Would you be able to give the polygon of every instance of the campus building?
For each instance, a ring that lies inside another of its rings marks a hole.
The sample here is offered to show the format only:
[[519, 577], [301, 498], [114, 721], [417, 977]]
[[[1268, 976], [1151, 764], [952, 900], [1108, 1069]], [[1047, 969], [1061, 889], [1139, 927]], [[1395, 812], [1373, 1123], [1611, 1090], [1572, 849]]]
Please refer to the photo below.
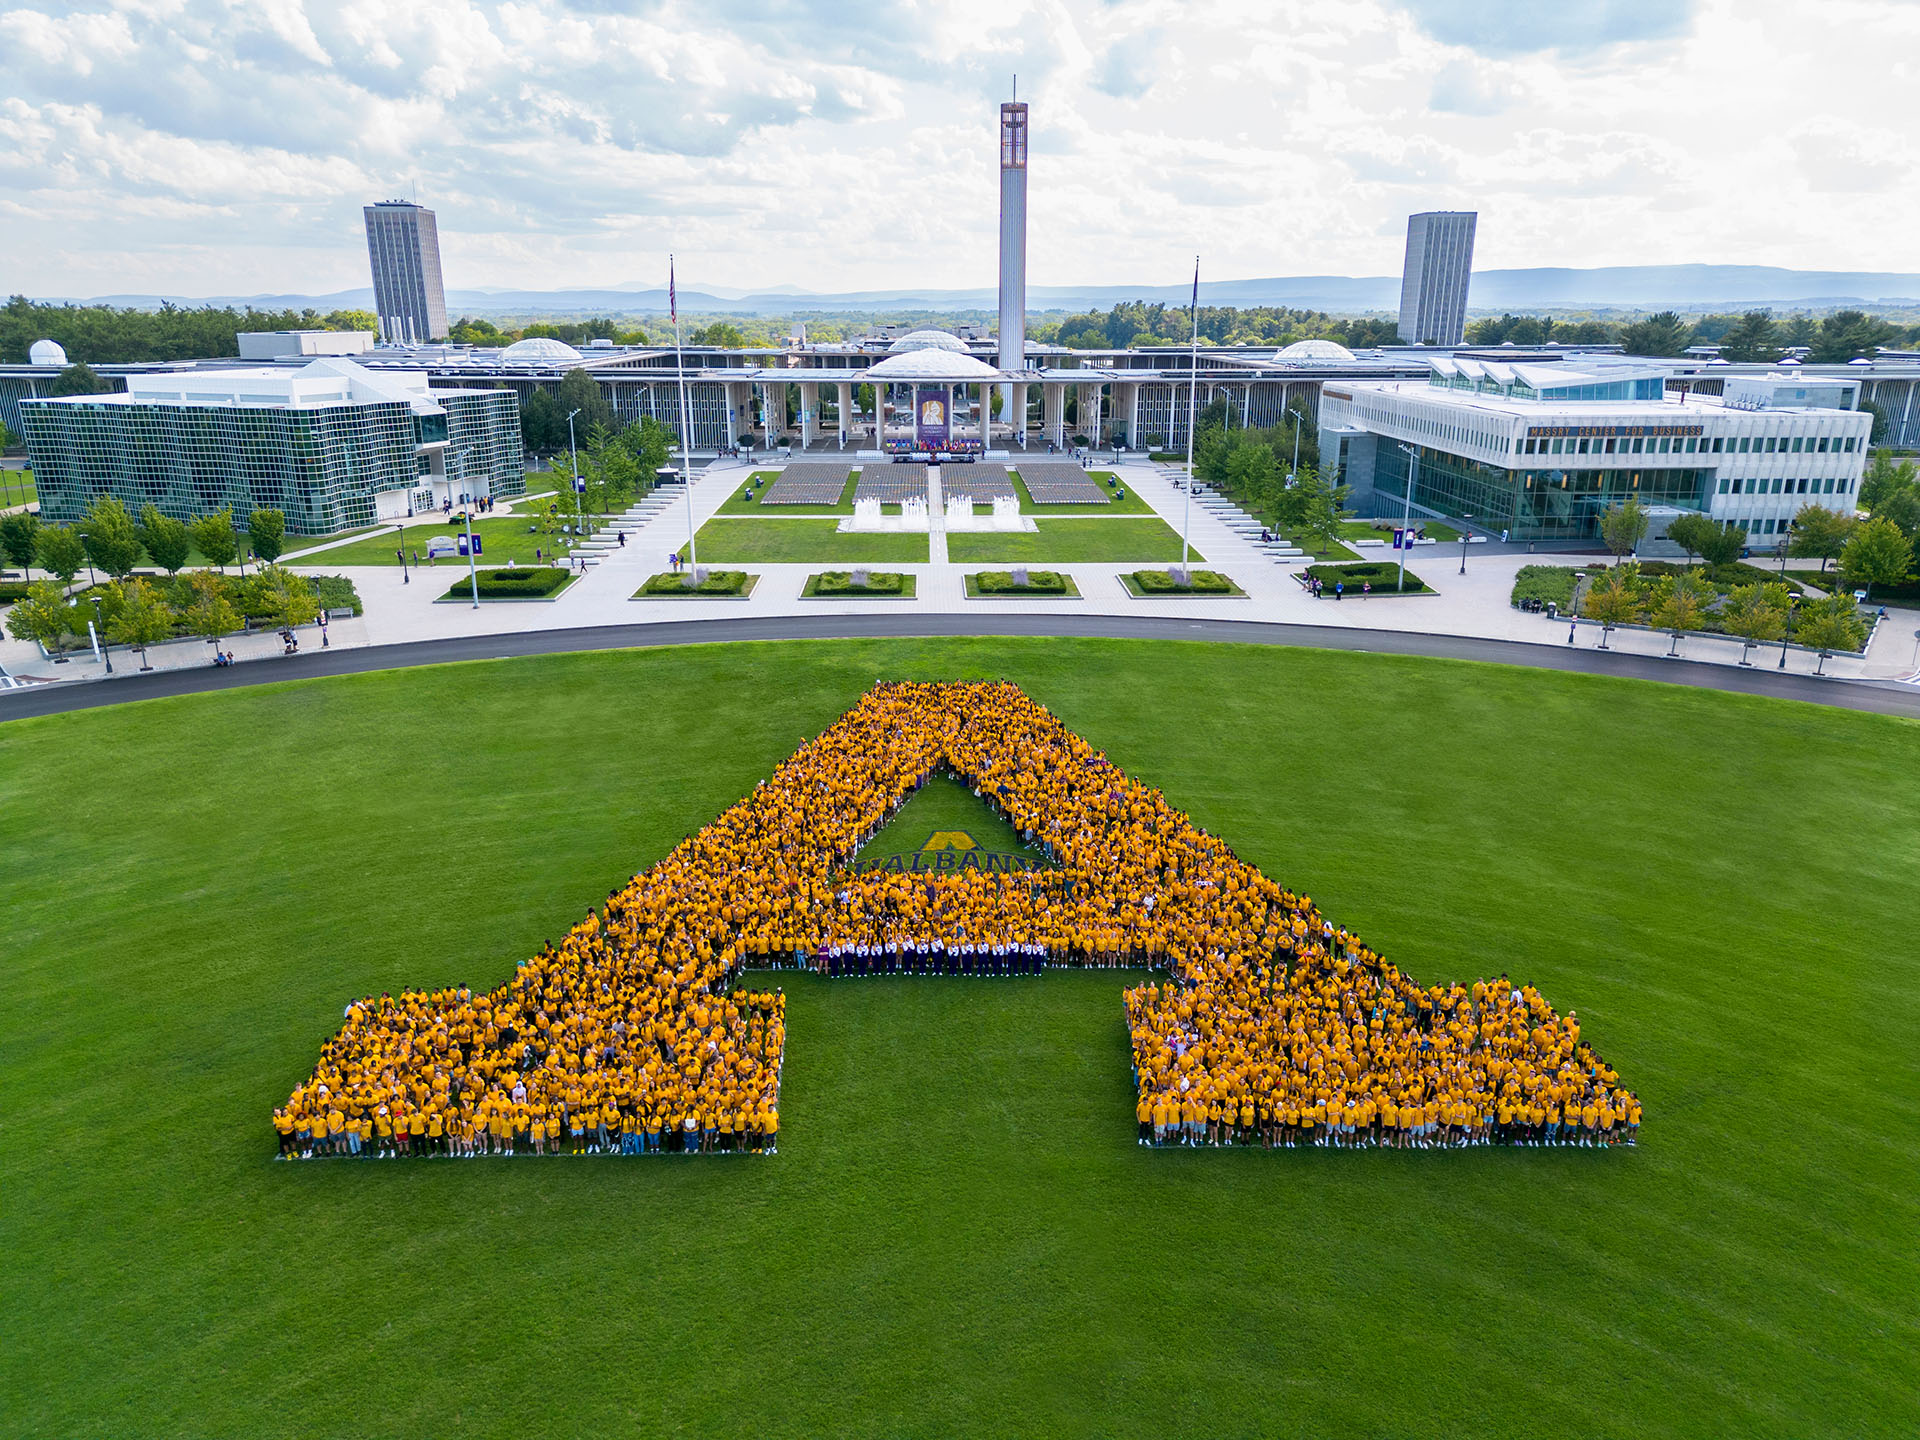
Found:
[[1409, 216], [1397, 333], [1404, 342], [1416, 345], [1457, 346], [1463, 338], [1478, 212], [1426, 212]]
[[435, 212], [408, 201], [392, 200], [365, 207], [364, 213], [375, 303], [381, 338], [390, 343], [425, 343], [446, 338], [449, 332]]
[[1657, 513], [1649, 539], [1658, 541], [1672, 515], [1691, 510], [1746, 529], [1755, 547], [1782, 545], [1792, 515], [1809, 502], [1849, 514], [1855, 508], [1873, 417], [1858, 407], [1860, 381], [1850, 376], [1811, 376], [1796, 370], [1715, 378], [1720, 393], [1677, 387], [1670, 363], [1598, 356], [1547, 364], [1502, 362], [1457, 355], [1430, 358], [1428, 378], [1420, 382], [1332, 383], [1323, 387], [1319, 433], [1322, 470], [1353, 489], [1353, 504], [1373, 514], [1401, 514], [1413, 470], [1412, 509], [1417, 516], [1467, 517], [1481, 530], [1528, 542], [1583, 542], [1597, 537], [1600, 514], [1631, 497]]
[[293, 533], [321, 534], [429, 508], [459, 497], [524, 494], [524, 466], [517, 402], [510, 391], [433, 389], [423, 374], [371, 370], [347, 358], [321, 358], [295, 366], [209, 368], [132, 374], [125, 392], [24, 400], [18, 406], [44, 519], [75, 521], [99, 494], [116, 495], [136, 514], [146, 502], [181, 520], [229, 506], [242, 523], [255, 507], [282, 510]]

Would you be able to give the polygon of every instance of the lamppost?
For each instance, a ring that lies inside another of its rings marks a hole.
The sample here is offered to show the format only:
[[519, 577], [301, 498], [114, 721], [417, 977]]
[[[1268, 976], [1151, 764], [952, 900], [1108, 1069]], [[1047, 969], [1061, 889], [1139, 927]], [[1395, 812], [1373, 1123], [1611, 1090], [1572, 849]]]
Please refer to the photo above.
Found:
[[1461, 538], [1462, 547], [1459, 574], [1464, 576], [1466, 569], [1467, 545], [1469, 540], [1473, 515], [1469, 512], [1463, 515], [1463, 528]]
[[1782, 532], [1780, 544], [1780, 574], [1784, 578], [1786, 563], [1788, 556], [1789, 541], [1793, 527], [1793, 523], [1790, 519]]
[[1793, 618], [1796, 613], [1799, 602], [1799, 596], [1790, 596], [1785, 630], [1783, 634], [1782, 647], [1777, 669], [1782, 670], [1786, 669], [1787, 652], [1792, 632]]
[[1397, 591], [1404, 591], [1405, 561], [1406, 549], [1410, 547], [1410, 537], [1411, 495], [1417, 478], [1418, 450], [1401, 442], [1398, 447], [1409, 457], [1410, 463], [1405, 489], [1403, 509], [1403, 522], [1398, 542], [1400, 547], [1399, 564], [1399, 576], [1396, 587]]
[[1289, 413], [1295, 418], [1292, 468], [1289, 473], [1289, 483], [1292, 483], [1298, 472], [1298, 459], [1301, 430], [1305, 423], [1305, 417], [1297, 407], [1289, 407]]
[[105, 663], [107, 674], [111, 675], [113, 671], [110, 654], [110, 648], [105, 642], [101, 612], [101, 599], [97, 595], [89, 597], [95, 612], [95, 625], [96, 635], [100, 638], [101, 655]]
[[574, 431], [574, 419], [581, 411], [577, 408], [569, 412], [567, 419], [569, 430], [569, 449], [572, 468], [572, 480], [576, 505], [581, 507], [583, 516], [584, 512], [580, 499], [581, 487], [579, 476], [577, 449]]
[[77, 537], [82, 540], [89, 571], [89, 584], [91, 588], [97, 584], [97, 579], [95, 575], [91, 558], [90, 549], [85, 546], [90, 539], [90, 535], [82, 531]]
[[[472, 597], [472, 608], [478, 609], [477, 568], [471, 519], [473, 504], [467, 503], [462, 506], [468, 543], [467, 550], [470, 568], [470, 582]], [[464, 490], [464, 462], [466, 454], [474, 447], [468, 446], [457, 452], [455, 458], [461, 485]]]

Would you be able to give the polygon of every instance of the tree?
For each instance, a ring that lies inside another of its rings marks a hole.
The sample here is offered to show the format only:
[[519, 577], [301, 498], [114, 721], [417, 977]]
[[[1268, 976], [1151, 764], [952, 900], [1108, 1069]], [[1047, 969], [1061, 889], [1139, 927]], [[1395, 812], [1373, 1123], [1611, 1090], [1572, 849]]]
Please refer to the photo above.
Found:
[[1832, 593], [1824, 599], [1801, 606], [1797, 632], [1798, 643], [1821, 652], [1822, 661], [1835, 650], [1856, 651], [1865, 643], [1867, 628], [1850, 596]]
[[205, 559], [223, 572], [226, 565], [235, 561], [239, 553], [239, 542], [233, 523], [230, 507], [198, 517], [189, 523], [188, 528], [194, 545]]
[[558, 401], [552, 391], [540, 387], [528, 395], [522, 403], [520, 414], [524, 445], [530, 453], [550, 454], [566, 444], [566, 423]]
[[1636, 620], [1641, 612], [1638, 591], [1638, 566], [1627, 562], [1607, 571], [1589, 588], [1581, 606], [1581, 614], [1603, 625], [1602, 649], [1612, 628]]
[[1691, 564], [1695, 555], [1702, 553], [1721, 531], [1721, 526], [1703, 514], [1689, 512], [1675, 518], [1667, 527], [1666, 538], [1681, 547]]
[[16, 639], [39, 643], [50, 650], [68, 628], [73, 612], [61, 589], [50, 581], [41, 580], [30, 584], [26, 597], [10, 607], [7, 618], [7, 630]]
[[1889, 522], [1911, 539], [1920, 537], [1920, 487], [1910, 487], [1883, 496], [1874, 512], [1874, 518]]
[[108, 638], [128, 645], [141, 654], [141, 670], [152, 669], [147, 659], [147, 647], [170, 638], [173, 632], [173, 617], [169, 608], [153, 586], [138, 577], [109, 585], [110, 603], [117, 600], [107, 621]]
[[74, 530], [68, 526], [42, 525], [36, 538], [36, 556], [41, 567], [61, 580], [63, 587], [70, 588], [74, 578], [86, 561], [85, 547]]
[[1789, 593], [1784, 585], [1776, 583], [1738, 585], [1732, 588], [1720, 613], [1720, 619], [1727, 632], [1745, 640], [1741, 664], [1749, 663], [1747, 658], [1754, 646], [1780, 639], [1784, 633], [1790, 601]]
[[737, 326], [720, 320], [701, 330], [696, 330], [690, 338], [694, 344], [736, 349], [745, 348], [747, 341]]
[[1731, 564], [1737, 561], [1748, 537], [1746, 528], [1736, 526], [1726, 527], [1715, 526], [1712, 534], [1703, 534], [1700, 541], [1700, 553], [1707, 565], [1716, 567]]
[[292, 627], [311, 622], [318, 615], [318, 604], [311, 585], [304, 576], [276, 567], [266, 572], [264, 579], [264, 593], [269, 617], [281, 626]]
[[614, 412], [601, 387], [591, 372], [581, 367], [567, 371], [555, 392], [560, 434], [565, 435], [567, 412], [578, 410], [575, 422], [575, 438], [584, 437], [595, 424], [612, 428], [617, 424]]
[[1898, 491], [1913, 489], [1920, 476], [1911, 460], [1896, 460], [1892, 451], [1883, 449], [1874, 452], [1865, 468], [1858, 493], [1859, 507], [1874, 512], [1884, 498]]
[[1871, 400], [1861, 400], [1857, 407], [1860, 411], [1871, 415], [1870, 433], [1868, 439], [1868, 445], [1882, 445], [1886, 438], [1889, 423], [1887, 413], [1881, 405]]
[[1875, 351], [1893, 341], [1897, 333], [1895, 326], [1856, 310], [1842, 310], [1827, 316], [1821, 321], [1817, 335], [1813, 340], [1810, 358], [1817, 363], [1839, 364], [1857, 358], [1872, 358]]
[[1664, 583], [1651, 615], [1652, 623], [1677, 638], [1685, 632], [1699, 629], [1703, 623], [1707, 606], [1715, 597], [1716, 593], [1713, 587], [1696, 574], [1684, 573], [1673, 577]]
[[104, 393], [115, 389], [113, 383], [103, 378], [84, 363], [75, 363], [67, 366], [57, 375], [49, 389], [49, 394], [55, 397]]
[[1282, 483], [1282, 472], [1270, 447], [1256, 442], [1235, 447], [1226, 464], [1226, 481], [1230, 492], [1252, 508], [1256, 514], [1264, 513], [1270, 500], [1278, 491]]
[[1691, 341], [1691, 332], [1675, 312], [1663, 311], [1628, 325], [1621, 336], [1625, 352], [1631, 355], [1651, 357], [1678, 357]]
[[40, 521], [32, 512], [20, 511], [0, 517], [0, 552], [7, 564], [25, 569], [31, 565], [35, 559]]
[[143, 549], [138, 528], [124, 504], [114, 495], [96, 496], [78, 525], [87, 555], [94, 565], [115, 579], [121, 579], [130, 574], [138, 563]]
[[1876, 517], [1858, 526], [1842, 551], [1840, 559], [1840, 573], [1847, 586], [1861, 586], [1871, 599], [1873, 585], [1896, 586], [1905, 582], [1912, 574], [1913, 552], [1911, 540], [1889, 520]]
[[652, 416], [645, 416], [622, 432], [621, 441], [633, 460], [636, 472], [636, 480], [642, 491], [650, 490], [654, 484], [657, 471], [667, 464], [673, 448], [671, 434], [667, 426]]
[[142, 506], [139, 533], [141, 542], [152, 562], [171, 576], [177, 573], [185, 564], [191, 549], [191, 541], [186, 523], [161, 512], [150, 502]]
[[1601, 515], [1600, 524], [1603, 541], [1614, 555], [1623, 557], [1633, 552], [1649, 528], [1650, 518], [1635, 497], [1629, 497], [1624, 504], [1615, 504]]
[[1348, 493], [1347, 487], [1329, 488], [1314, 471], [1310, 480], [1304, 475], [1298, 486], [1306, 488], [1306, 501], [1301, 526], [1302, 531], [1313, 540], [1316, 555], [1324, 555], [1325, 551], [1338, 542], [1340, 531], [1341, 507]]
[[1829, 561], [1841, 553], [1856, 524], [1854, 518], [1816, 504], [1808, 504], [1801, 507], [1792, 521], [1788, 553], [1792, 557], [1819, 558], [1821, 572], [1825, 572]]
[[189, 633], [211, 639], [216, 645], [225, 635], [241, 628], [241, 617], [226, 598], [224, 578], [204, 569], [190, 576], [191, 600], [181, 616]]
[[284, 513], [278, 509], [256, 508], [249, 514], [248, 525], [249, 540], [254, 554], [263, 562], [271, 564], [284, 552], [286, 527]]
[[1731, 361], [1745, 363], [1772, 363], [1780, 358], [1781, 352], [1778, 342], [1778, 329], [1769, 310], [1748, 310], [1721, 339], [1721, 355]]

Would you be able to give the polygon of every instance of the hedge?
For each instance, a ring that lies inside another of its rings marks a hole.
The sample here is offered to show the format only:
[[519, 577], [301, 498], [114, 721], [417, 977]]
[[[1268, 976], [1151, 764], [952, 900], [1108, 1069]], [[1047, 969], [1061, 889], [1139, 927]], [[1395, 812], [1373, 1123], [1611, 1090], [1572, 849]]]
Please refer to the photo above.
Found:
[[822, 598], [858, 598], [862, 597], [891, 598], [911, 597], [914, 592], [914, 577], [899, 572], [876, 572], [868, 571], [865, 585], [853, 585], [851, 572], [824, 572], [810, 576], [803, 590], [803, 597]]
[[9, 582], [0, 582], [0, 604], [9, 604], [26, 598], [29, 586], [27, 582]]
[[661, 598], [682, 597], [691, 598], [738, 595], [744, 592], [750, 577], [743, 571], [710, 571], [706, 581], [696, 586], [686, 586], [684, 573], [663, 572], [650, 577], [641, 588], [640, 594]]
[[1132, 572], [1130, 576], [1139, 590], [1148, 594], [1206, 594], [1231, 595], [1237, 590], [1232, 581], [1220, 573], [1208, 570], [1193, 570], [1189, 572], [1190, 584], [1180, 585], [1163, 568]]
[[1320, 581], [1325, 592], [1331, 593], [1337, 584], [1344, 582], [1346, 594], [1363, 595], [1363, 585], [1370, 582], [1374, 594], [1405, 594], [1436, 593], [1410, 569], [1406, 571], [1404, 588], [1400, 587], [1400, 571], [1398, 563], [1363, 562], [1355, 564], [1333, 565], [1313, 565], [1306, 567], [1305, 575]]
[[987, 571], [968, 576], [980, 593], [1001, 595], [1044, 595], [1056, 596], [1068, 593], [1070, 584], [1068, 578], [1059, 572], [1045, 571], [1028, 571], [1025, 585], [1016, 585], [1012, 571]]
[[[478, 598], [503, 600], [526, 599], [544, 599], [558, 592], [574, 577], [568, 570], [544, 566], [477, 571]], [[474, 585], [469, 579], [464, 578], [455, 582], [441, 599], [456, 600], [473, 597]]]

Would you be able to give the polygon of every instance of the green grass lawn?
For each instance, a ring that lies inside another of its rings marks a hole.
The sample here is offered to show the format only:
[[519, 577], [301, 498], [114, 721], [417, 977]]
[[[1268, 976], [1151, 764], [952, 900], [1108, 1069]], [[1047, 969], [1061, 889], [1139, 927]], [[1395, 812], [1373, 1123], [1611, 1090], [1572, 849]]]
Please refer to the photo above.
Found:
[[[782, 516], [810, 516], [853, 514], [852, 493], [857, 483], [857, 476], [850, 476], [838, 502], [832, 505], [764, 505], [764, 496], [782, 472], [769, 470], [755, 472], [737, 481], [716, 514], [777, 517]], [[742, 499], [748, 484], [754, 478], [760, 478], [764, 482], [752, 502]], [[850, 457], [847, 462], [849, 470], [855, 469], [858, 463]], [[888, 507], [891, 513], [898, 513], [897, 507]]]
[[696, 535], [700, 561], [706, 563], [928, 562], [929, 539], [925, 533], [842, 533], [833, 519], [754, 518], [709, 520]]
[[[8, 1436], [1033, 1436], [1904, 1437], [1919, 1409], [1920, 952], [1911, 935], [1920, 835], [1920, 724], [1649, 683], [1405, 658], [1239, 647], [1035, 639], [740, 645], [490, 662], [261, 687], [0, 724], [0, 849], [6, 868], [0, 1403]], [[877, 677], [1009, 677], [1216, 834], [1427, 982], [1510, 971], [1567, 1009], [1648, 1106], [1637, 1151], [1153, 1151], [1136, 1148], [1119, 972], [1051, 973], [1033, 980], [777, 980], [790, 996], [778, 1156], [276, 1165], [268, 1120], [355, 996], [408, 985], [491, 984], [833, 721]]]
[[[1105, 485], [1114, 472], [1095, 470], [1088, 473], [1088, 478], [1100, 484], [1109, 496], [1109, 502], [1104, 505], [1042, 505], [1035, 503], [1017, 469], [1012, 472], [1016, 492], [1021, 501], [1021, 513], [1039, 516], [1123, 515], [1129, 514], [1152, 515], [1157, 513], [1133, 488], [1127, 487], [1124, 500], [1113, 498], [1114, 492]], [[948, 471], [943, 471], [943, 488], [947, 487]]]
[[1050, 866], [1043, 853], [1027, 845], [1016, 830], [953, 775], [943, 772], [932, 776], [860, 851], [857, 859], [862, 866], [897, 856], [908, 859], [940, 831], [959, 831], [969, 835], [978, 851], [1023, 856], [1038, 866]]
[[[396, 566], [395, 549], [404, 542], [410, 562], [417, 551], [424, 566], [427, 541], [436, 536], [457, 537], [465, 532], [465, 526], [447, 522], [426, 527], [408, 526], [403, 533], [390, 526], [370, 533], [366, 538], [287, 563], [300, 567], [334, 568], [344, 566]], [[510, 559], [525, 564], [567, 553], [566, 537], [529, 532], [530, 520], [511, 516], [477, 520], [472, 531], [482, 539], [482, 564], [501, 565]], [[465, 556], [439, 557], [439, 568], [455, 562], [465, 567]]]
[[[991, 562], [1001, 563], [1132, 562], [1178, 561], [1181, 553], [1180, 534], [1158, 518], [1041, 518], [1037, 519], [1035, 532], [961, 532], [948, 534], [949, 558], [956, 563]], [[1204, 558], [1195, 549], [1190, 556], [1196, 563]]]
[[34, 503], [38, 499], [36, 483], [31, 469], [0, 469], [0, 508]]

